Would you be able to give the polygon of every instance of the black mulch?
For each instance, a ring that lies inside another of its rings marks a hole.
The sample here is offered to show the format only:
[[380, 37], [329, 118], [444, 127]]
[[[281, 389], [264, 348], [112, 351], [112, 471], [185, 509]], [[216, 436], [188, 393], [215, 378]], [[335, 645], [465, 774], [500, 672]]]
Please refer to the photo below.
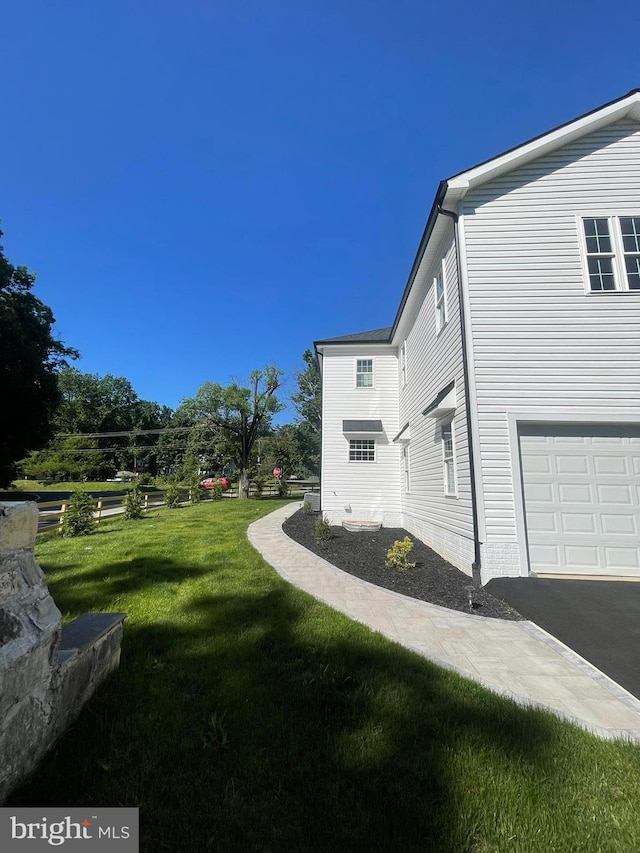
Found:
[[[447, 608], [489, 617], [521, 621], [522, 616], [505, 602], [481, 589], [473, 589], [471, 579], [415, 537], [410, 536], [414, 544], [409, 560], [417, 564], [414, 568], [404, 571], [385, 567], [386, 553], [396, 540], [402, 540], [408, 533], [402, 528], [382, 528], [376, 532], [349, 532], [340, 526], [332, 526], [330, 540], [317, 542], [312, 533], [317, 514], [305, 515], [300, 509], [284, 523], [283, 530], [292, 539], [344, 571], [378, 586]], [[472, 587], [472, 611], [469, 606], [469, 591]]]

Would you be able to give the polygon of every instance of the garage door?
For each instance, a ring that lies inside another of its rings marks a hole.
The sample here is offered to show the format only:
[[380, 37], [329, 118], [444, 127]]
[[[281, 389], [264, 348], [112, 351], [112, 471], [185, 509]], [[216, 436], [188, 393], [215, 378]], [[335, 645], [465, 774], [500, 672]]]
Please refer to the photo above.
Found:
[[526, 524], [530, 571], [537, 573], [584, 574], [621, 576], [640, 576], [640, 425], [587, 426], [538, 424], [521, 426], [519, 433]]

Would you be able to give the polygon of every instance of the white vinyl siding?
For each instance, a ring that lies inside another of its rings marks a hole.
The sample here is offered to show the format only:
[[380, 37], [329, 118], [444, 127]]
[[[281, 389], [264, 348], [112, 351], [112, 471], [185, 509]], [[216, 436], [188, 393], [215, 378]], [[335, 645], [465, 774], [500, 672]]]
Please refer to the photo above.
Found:
[[[322, 359], [323, 397], [322, 463], [321, 501], [323, 511], [333, 523], [339, 523], [345, 518], [386, 521], [391, 526], [400, 526], [400, 501], [401, 483], [399, 475], [400, 448], [391, 441], [399, 432], [398, 415], [398, 353], [389, 345], [380, 344], [372, 346], [342, 345], [325, 346]], [[371, 435], [344, 435], [343, 420], [382, 420], [383, 432], [375, 436], [375, 462], [361, 461], [349, 461], [350, 440], [363, 441], [373, 440]], [[373, 360], [375, 373], [375, 385], [364, 392], [354, 390], [354, 373], [358, 360]]]
[[[512, 472], [513, 461], [507, 425], [507, 412], [538, 411], [547, 418], [556, 413], [594, 418], [637, 417], [640, 421], [640, 292], [631, 289], [585, 295], [584, 236], [581, 222], [585, 218], [637, 217], [640, 194], [640, 126], [629, 119], [598, 130], [470, 192], [464, 201], [460, 226], [465, 243], [480, 451], [477, 459], [486, 528], [481, 535], [487, 555], [495, 545], [496, 553], [518, 542]], [[490, 556], [482, 557], [488, 572], [512, 574], [514, 565], [492, 566]]]
[[[462, 358], [458, 304], [456, 256], [452, 225], [445, 220], [442, 242], [434, 247], [431, 262], [424, 260], [417, 272], [413, 288], [413, 309], [406, 308], [400, 333], [405, 337], [410, 358], [411, 381], [400, 390], [400, 424], [410, 424], [411, 436], [410, 449], [411, 489], [402, 494], [403, 517], [405, 529], [420, 538], [465, 572], [470, 573], [473, 559], [473, 537]], [[442, 420], [421, 415], [424, 410], [448, 384], [455, 380], [457, 405], [453, 427], [457, 467], [457, 500], [452, 500], [444, 492], [441, 435]], [[443, 268], [447, 285], [447, 326], [438, 333], [434, 279]]]

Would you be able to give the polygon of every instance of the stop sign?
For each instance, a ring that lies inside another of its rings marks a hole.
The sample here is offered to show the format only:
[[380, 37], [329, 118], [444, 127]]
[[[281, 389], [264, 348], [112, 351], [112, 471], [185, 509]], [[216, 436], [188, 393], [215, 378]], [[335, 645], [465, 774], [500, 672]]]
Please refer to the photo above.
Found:
[[281, 474], [281, 469], [277, 467], [273, 469], [273, 474], [274, 478], [279, 478]]

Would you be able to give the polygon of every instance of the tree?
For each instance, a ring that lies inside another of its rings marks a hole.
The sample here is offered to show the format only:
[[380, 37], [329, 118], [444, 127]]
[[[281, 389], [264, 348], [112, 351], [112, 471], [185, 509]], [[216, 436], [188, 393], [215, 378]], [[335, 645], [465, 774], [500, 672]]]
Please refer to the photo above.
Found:
[[27, 452], [44, 446], [53, 433], [52, 421], [59, 399], [57, 372], [68, 358], [78, 358], [78, 353], [53, 337], [52, 330], [55, 321], [51, 309], [31, 293], [36, 277], [23, 266], [15, 267], [6, 260], [0, 244], [0, 486], [8, 486], [16, 473], [15, 462], [25, 456]]
[[317, 360], [311, 350], [307, 349], [303, 354], [302, 358], [306, 365], [305, 369], [295, 374], [295, 378], [298, 386], [298, 391], [292, 395], [291, 400], [297, 412], [296, 422], [297, 428], [297, 437], [301, 462], [304, 468], [311, 473], [318, 475], [320, 470], [320, 456], [322, 421], [322, 378]]
[[35, 451], [19, 462], [19, 467], [27, 476], [42, 479], [66, 480], [71, 481], [101, 480], [114, 474], [116, 469], [112, 461], [98, 449], [98, 440], [77, 436], [70, 436], [65, 438], [57, 437], [50, 442], [45, 450]]
[[181, 407], [185, 412], [191, 412], [193, 423], [205, 425], [213, 439], [217, 452], [223, 457], [234, 462], [239, 472], [239, 498], [247, 498], [249, 491], [249, 472], [254, 446], [258, 438], [269, 435], [272, 415], [285, 408], [277, 399], [276, 393], [281, 384], [282, 372], [272, 365], [251, 373], [248, 387], [241, 387], [235, 382], [225, 388], [217, 383], [206, 382], [200, 387], [195, 397], [182, 402]]

